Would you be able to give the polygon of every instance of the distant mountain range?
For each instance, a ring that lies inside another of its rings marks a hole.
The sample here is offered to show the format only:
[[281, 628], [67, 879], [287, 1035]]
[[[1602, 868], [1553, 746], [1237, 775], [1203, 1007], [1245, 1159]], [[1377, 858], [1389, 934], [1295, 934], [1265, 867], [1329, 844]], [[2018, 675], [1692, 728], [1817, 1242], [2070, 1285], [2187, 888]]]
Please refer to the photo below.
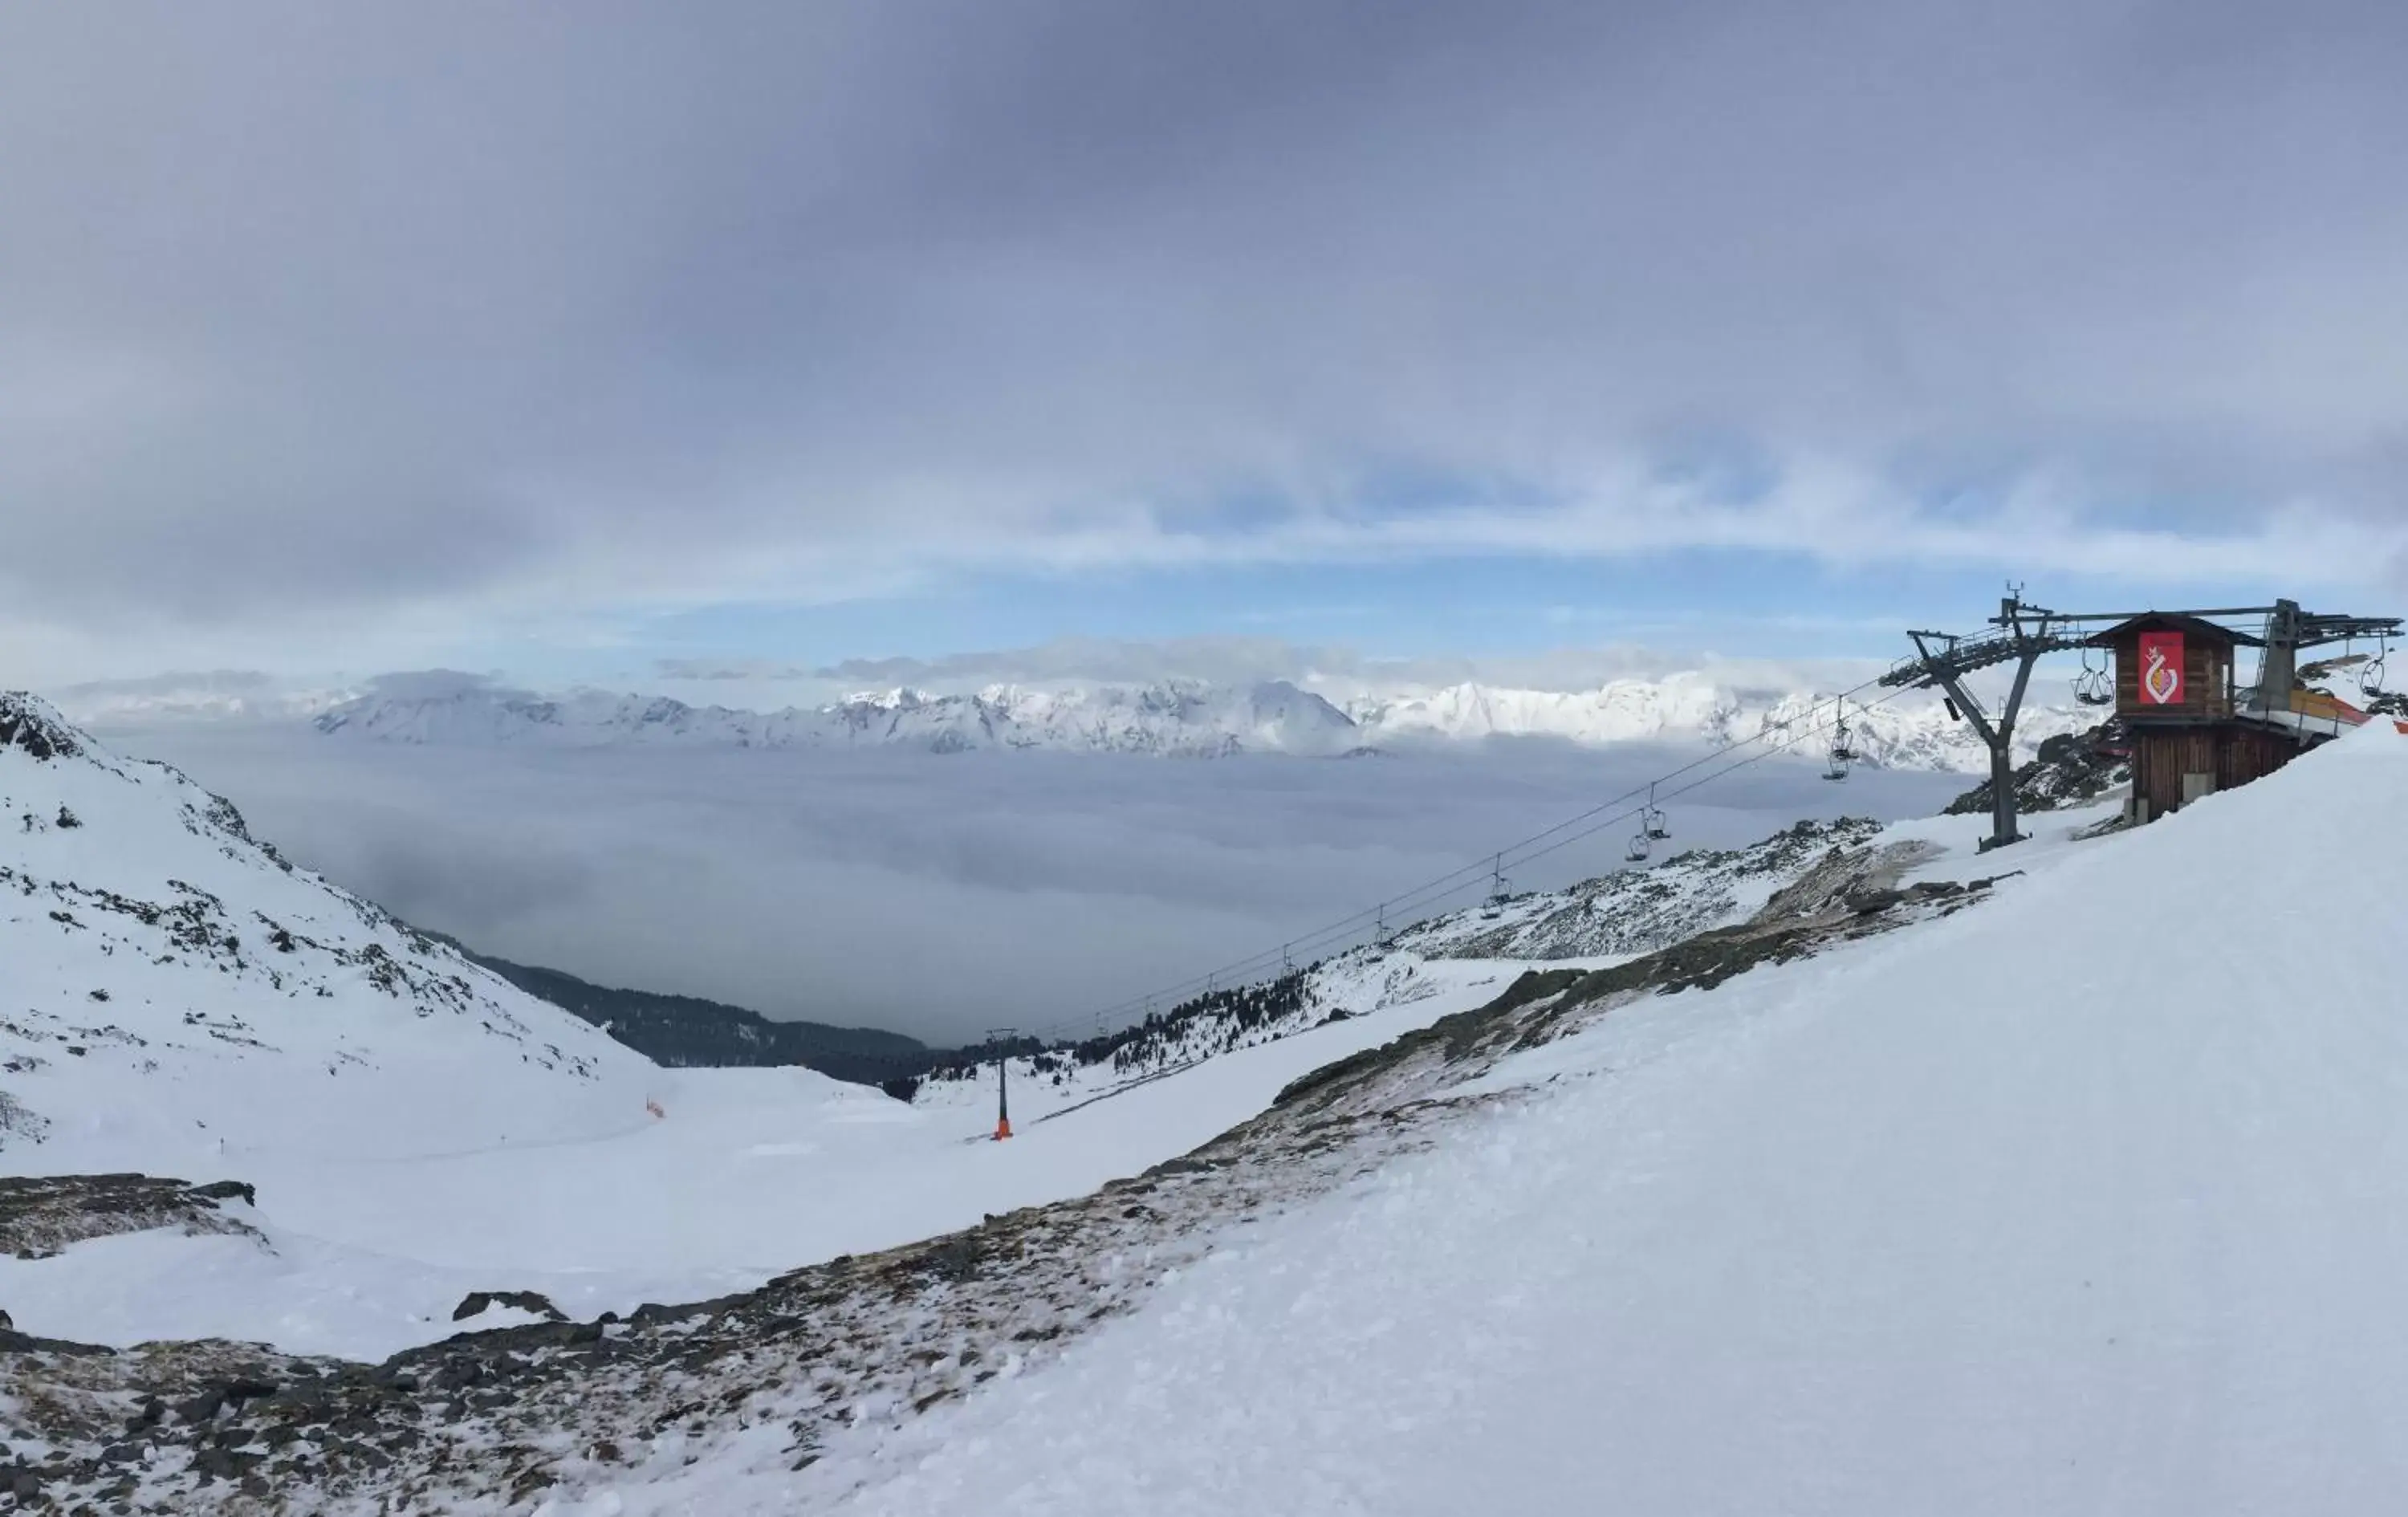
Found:
[[[1284, 680], [1229, 687], [1185, 680], [1053, 688], [996, 685], [970, 694], [934, 694], [911, 689], [860, 694], [825, 706], [763, 712], [589, 690], [554, 697], [480, 685], [437, 691], [369, 694], [334, 706], [312, 718], [324, 734], [389, 742], [456, 745], [704, 745], [783, 750], [889, 748], [943, 753], [1002, 750], [1216, 758], [1255, 752], [1329, 758], [1492, 738], [1546, 738], [1594, 746], [1633, 741], [1737, 743], [1769, 733], [1807, 732], [1831, 716], [1830, 694], [1737, 689], [1698, 675], [1673, 674], [1661, 679], [1615, 680], [1592, 691], [1565, 693], [1461, 684], [1436, 690], [1353, 696], [1340, 704]], [[1854, 748], [1862, 762], [1880, 766], [1974, 773], [1987, 769], [1979, 739], [1936, 701], [1916, 695], [1875, 708], [1849, 707]], [[2041, 742], [2087, 725], [2074, 708], [2039, 706], [2026, 709], [2018, 732], [2019, 758], [2029, 759]], [[1800, 745], [1819, 753], [1821, 738]]]

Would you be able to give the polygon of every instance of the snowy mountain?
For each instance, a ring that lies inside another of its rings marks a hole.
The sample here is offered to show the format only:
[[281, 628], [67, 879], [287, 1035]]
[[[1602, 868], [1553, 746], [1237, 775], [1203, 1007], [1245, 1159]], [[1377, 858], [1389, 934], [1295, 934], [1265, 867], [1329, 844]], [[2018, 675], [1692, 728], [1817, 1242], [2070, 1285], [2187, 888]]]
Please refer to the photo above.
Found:
[[302, 1149], [320, 1154], [430, 1152], [544, 1132], [606, 1132], [641, 1125], [654, 1066], [565, 1010], [533, 998], [251, 837], [236, 809], [166, 766], [120, 758], [28, 695], [0, 694], [0, 1150], [20, 1174], [67, 1162], [87, 1167], [216, 1166], [249, 1149]]
[[1233, 690], [1184, 680], [1149, 684], [1053, 691], [998, 685], [967, 695], [933, 695], [909, 689], [854, 696], [826, 707], [760, 712], [689, 705], [671, 699], [581, 691], [556, 699], [480, 685], [426, 694], [373, 694], [337, 706], [314, 719], [322, 733], [400, 742], [488, 744], [535, 741], [580, 745], [688, 742], [754, 748], [896, 747], [942, 753], [1003, 749], [1211, 757], [1251, 751], [1318, 755], [1342, 752], [1363, 741], [1353, 721], [1328, 702], [1283, 681]]
[[[281, 1261], [195, 1214], [190, 1232], [72, 1240], [55, 1259], [0, 1258], [14, 1329], [0, 1328], [0, 1488], [64, 1505], [202, 1512], [371, 1510], [910, 1514], [1251, 1510], [1767, 1510], [1947, 1512], [2386, 1510], [2402, 1471], [2388, 1431], [2408, 1410], [2396, 1299], [2408, 1243], [2383, 1200], [2408, 1152], [2396, 977], [2378, 953], [2396, 918], [2408, 741], [2385, 722], [2143, 829], [2100, 833], [2114, 802], [2038, 816], [2009, 859], [1979, 852], [1981, 818], [1814, 825], [1566, 891], [1478, 905], [1267, 984], [1198, 999], [1093, 1061], [1075, 1049], [1011, 1061], [1012, 1142], [982, 1141], [996, 1114], [989, 1080], [945, 1081], [916, 1103], [819, 1099], [775, 1070], [703, 1070], [666, 1118], [628, 1136], [486, 1149], [262, 1180], [253, 1213]], [[106, 1205], [194, 1209], [229, 1192], [108, 1176], [86, 1187]], [[40, 1186], [0, 1181], [0, 1236], [47, 1201]], [[0, 778], [56, 761], [62, 733], [42, 725]], [[465, 1334], [425, 1315], [467, 1285]], [[309, 1209], [309, 1232], [278, 1227], [278, 1206]], [[402, 1343], [382, 1365], [330, 1355]]]
[[[1657, 680], [1616, 680], [1594, 691], [1568, 694], [1463, 684], [1430, 692], [1349, 695], [1342, 706], [1284, 680], [1232, 688], [1188, 680], [1055, 688], [996, 685], [970, 694], [939, 695], [910, 689], [853, 696], [829, 706], [761, 712], [588, 690], [553, 698], [470, 681], [428, 690], [404, 684], [337, 705], [314, 718], [323, 734], [402, 743], [707, 744], [776, 749], [888, 747], [944, 753], [1010, 749], [1211, 758], [1246, 752], [1339, 757], [1378, 749], [1517, 737], [1552, 738], [1592, 746], [1640, 740], [1727, 745], [1767, 735], [1809, 734], [1829, 723], [1835, 708], [1828, 694], [1732, 689], [1698, 675], [1675, 674]], [[1938, 701], [1918, 695], [1849, 710], [1856, 751], [1871, 766], [1985, 773], [1987, 756], [1970, 728], [1951, 721]], [[2027, 759], [2044, 740], [2085, 725], [2075, 709], [2033, 706], [2019, 723], [2018, 751]]]
[[[1544, 737], [1594, 745], [1636, 740], [1731, 744], [1770, 733], [1785, 736], [1829, 723], [1835, 698], [1828, 693], [1744, 689], [1718, 683], [1700, 675], [1675, 673], [1661, 679], [1615, 680], [1592, 691], [1571, 693], [1499, 689], [1467, 683], [1415, 695], [1358, 697], [1345, 707], [1361, 728], [1385, 741], [1419, 736], [1457, 741], [1497, 737]], [[1855, 747], [1864, 762], [1880, 766], [1985, 773], [1987, 754], [1970, 727], [1951, 720], [1936, 697], [1914, 695], [1870, 708], [1851, 702], [1847, 710]], [[2028, 705], [2018, 722], [2017, 749], [2035, 752], [2041, 741], [2081, 725], [2076, 708]]]

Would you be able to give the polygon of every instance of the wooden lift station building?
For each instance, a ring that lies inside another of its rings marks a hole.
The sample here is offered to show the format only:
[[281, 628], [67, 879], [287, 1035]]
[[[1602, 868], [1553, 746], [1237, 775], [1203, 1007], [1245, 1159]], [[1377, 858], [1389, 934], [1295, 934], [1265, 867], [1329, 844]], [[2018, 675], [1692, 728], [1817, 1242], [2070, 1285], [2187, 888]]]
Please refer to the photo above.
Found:
[[[2272, 773], [2306, 750], [2365, 720], [2365, 714], [2333, 697], [2300, 690], [2272, 711], [2251, 700], [2260, 692], [2236, 687], [2236, 650], [2265, 648], [2265, 640], [2191, 615], [2152, 612], [2133, 618], [2090, 637], [2089, 646], [2109, 651], [2113, 658], [2114, 710], [2127, 728], [2133, 778], [2133, 821], [2144, 823], [2214, 792], [2245, 784]], [[2287, 708], [2302, 704], [2316, 708], [2312, 712]]]
[[[2372, 696], [2381, 687], [2384, 651], [2403, 632], [2400, 618], [2310, 614], [2290, 599], [2262, 607], [2131, 613], [2063, 613], [2025, 602], [2018, 592], [2007, 597], [1985, 631], [1965, 636], [1931, 631], [1909, 632], [1916, 651], [1880, 679], [1881, 685], [1942, 690], [1952, 713], [1971, 723], [1990, 752], [1993, 829], [1985, 849], [2018, 841], [2013, 743], [2015, 722], [2036, 664], [2046, 654], [2085, 652], [2085, 679], [2076, 685], [2083, 705], [2112, 706], [2126, 734], [2134, 778], [2129, 821], [2149, 822], [2212, 793], [2252, 782], [2368, 720], [2368, 713], [2333, 695], [2303, 687], [2298, 655], [2307, 649], [2365, 640], [2380, 651], [2329, 661], [2316, 669], [2365, 663], [2360, 687]], [[1996, 710], [1987, 709], [1967, 682], [1969, 675], [1998, 665], [2014, 669], [2012, 687]], [[2242, 649], [2256, 651], [2257, 679], [2244, 687], [2236, 671]], [[2097, 649], [2112, 655], [2112, 687], [2086, 660]], [[2262, 624], [2262, 636], [2236, 629], [2232, 621]]]

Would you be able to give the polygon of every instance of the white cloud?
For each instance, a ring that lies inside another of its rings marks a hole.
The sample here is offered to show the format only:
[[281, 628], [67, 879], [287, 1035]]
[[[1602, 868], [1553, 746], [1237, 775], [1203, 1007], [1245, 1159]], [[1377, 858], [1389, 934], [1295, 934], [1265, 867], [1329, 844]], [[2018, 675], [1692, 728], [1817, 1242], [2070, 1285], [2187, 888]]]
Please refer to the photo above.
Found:
[[22, 7], [0, 21], [0, 138], [12, 146], [0, 224], [0, 654], [48, 681], [192, 663], [277, 668], [295, 646], [355, 670], [460, 658], [509, 641], [608, 647], [648, 609], [876, 598], [971, 574], [1514, 553], [1582, 558], [1696, 547], [1795, 553], [1822, 563], [2399, 588], [2408, 345], [2408, 205], [2368, 190], [2395, 175], [2408, 29], [2397, 6], [2315, 4], [2312, 22], [2253, 6], [1937, 7], [1897, 0], [1703, 9], [1541, 0], [1500, 19], [1439, 1], [1132, 8], [1071, 0], [969, 0], [853, 11], [609, 6], [572, 27], [539, 10], [405, 8], [336, 27], [296, 11], [150, 16], [138, 56], [86, 7]]

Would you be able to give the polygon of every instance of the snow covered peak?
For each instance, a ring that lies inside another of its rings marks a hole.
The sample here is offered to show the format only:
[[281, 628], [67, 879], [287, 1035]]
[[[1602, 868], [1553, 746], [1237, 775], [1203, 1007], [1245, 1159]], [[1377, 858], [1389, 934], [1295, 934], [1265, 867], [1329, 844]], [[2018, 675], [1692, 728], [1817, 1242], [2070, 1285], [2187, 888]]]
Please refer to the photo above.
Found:
[[[1385, 741], [1419, 737], [1457, 741], [1501, 737], [1552, 737], [1590, 745], [1635, 741], [1698, 742], [1726, 746], [1770, 735], [1777, 740], [1800, 736], [1811, 751], [1820, 748], [1813, 735], [1831, 723], [1837, 697], [1830, 692], [1751, 690], [1724, 685], [1700, 673], [1674, 673], [1657, 680], [1619, 680], [1582, 692], [1512, 690], [1463, 683], [1423, 694], [1363, 697], [1349, 703], [1348, 711], [1365, 732]], [[1853, 749], [1862, 761], [1876, 766], [1974, 773], [1987, 772], [1986, 751], [1971, 728], [1953, 721], [1936, 699], [1913, 695], [1875, 707], [1850, 701], [1847, 709]], [[2042, 741], [2088, 725], [2077, 709], [2034, 705], [2022, 712], [2015, 737], [2019, 762], [2028, 758]]]
[[236, 809], [165, 765], [121, 758], [29, 695], [0, 694], [0, 957], [9, 998], [0, 1009], [0, 1146], [20, 1172], [56, 1165], [177, 1170], [201, 1159], [251, 1146], [392, 1154], [474, 1145], [509, 1134], [641, 1124], [644, 1089], [660, 1072], [569, 1013], [523, 995], [372, 905], [293, 865], [251, 834]]
[[[1768, 735], [1811, 734], [1831, 719], [1830, 693], [1735, 689], [1701, 673], [1675, 673], [1656, 680], [1620, 680], [1580, 693], [1526, 690], [1470, 684], [1353, 695], [1342, 706], [1286, 680], [1226, 686], [1191, 680], [1047, 687], [996, 683], [968, 694], [937, 694], [910, 687], [857, 694], [826, 706], [764, 712], [587, 690], [554, 698], [460, 679], [423, 686], [396, 680], [317, 716], [321, 732], [392, 742], [462, 744], [690, 744], [782, 749], [884, 748], [947, 753], [1003, 749], [1210, 758], [1246, 752], [1332, 757], [1376, 748], [1543, 737], [1592, 746], [1649, 740], [1728, 745]], [[1873, 766], [1985, 773], [1987, 756], [1971, 729], [1950, 720], [1937, 700], [1916, 696], [1849, 710], [1855, 750]], [[2018, 728], [2018, 759], [2028, 758], [2041, 741], [2087, 725], [2072, 708], [2028, 707]]]
[[641, 741], [771, 748], [889, 747], [945, 753], [994, 749], [1105, 752], [1174, 756], [1216, 756], [1243, 751], [1340, 752], [1360, 741], [1354, 722], [1327, 701], [1282, 680], [1234, 689], [1184, 680], [1052, 691], [1000, 683], [966, 694], [932, 695], [910, 687], [851, 696], [825, 707], [763, 712], [688, 705], [672, 699], [581, 691], [555, 699], [476, 683], [432, 690], [381, 690], [335, 708], [314, 720], [322, 733], [400, 742], [485, 744], [536, 742], [594, 747]]

